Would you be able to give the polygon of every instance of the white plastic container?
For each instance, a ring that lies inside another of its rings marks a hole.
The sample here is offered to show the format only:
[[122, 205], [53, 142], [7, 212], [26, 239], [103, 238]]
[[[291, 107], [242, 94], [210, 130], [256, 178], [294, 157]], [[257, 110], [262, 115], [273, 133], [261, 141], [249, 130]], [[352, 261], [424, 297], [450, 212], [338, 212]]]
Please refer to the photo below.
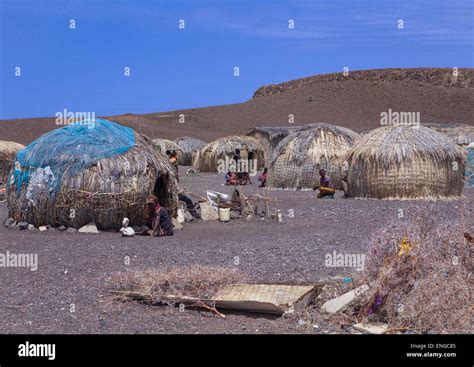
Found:
[[218, 211], [219, 221], [224, 222], [229, 222], [230, 220], [230, 208], [219, 208]]

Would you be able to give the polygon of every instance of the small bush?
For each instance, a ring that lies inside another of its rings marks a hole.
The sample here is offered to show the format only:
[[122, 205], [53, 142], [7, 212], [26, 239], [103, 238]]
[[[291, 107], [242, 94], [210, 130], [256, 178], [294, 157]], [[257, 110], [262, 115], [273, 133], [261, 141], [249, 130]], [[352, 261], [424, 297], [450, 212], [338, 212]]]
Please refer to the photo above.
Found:
[[413, 217], [393, 223], [379, 233], [373, 240], [371, 250], [364, 273], [359, 280], [369, 285], [370, 289], [353, 309], [358, 320], [387, 322], [391, 328], [406, 328], [415, 332], [446, 333], [472, 333], [472, 265], [471, 258], [472, 246], [463, 236], [463, 227], [461, 223], [441, 220], [438, 211], [423, 209], [415, 211]]

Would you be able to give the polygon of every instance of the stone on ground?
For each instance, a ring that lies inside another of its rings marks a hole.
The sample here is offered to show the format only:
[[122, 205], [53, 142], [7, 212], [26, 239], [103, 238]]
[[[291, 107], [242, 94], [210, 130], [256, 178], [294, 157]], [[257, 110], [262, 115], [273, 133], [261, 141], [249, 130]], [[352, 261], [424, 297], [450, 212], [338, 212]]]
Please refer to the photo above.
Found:
[[388, 325], [384, 323], [370, 323], [365, 324], [363, 323], [360, 323], [353, 325], [353, 328], [364, 333], [373, 334], [382, 334], [388, 330]]
[[201, 212], [201, 219], [205, 221], [218, 220], [218, 215], [217, 211], [213, 208], [209, 202], [205, 202], [200, 204]]
[[323, 304], [321, 308], [325, 311], [329, 313], [334, 313], [338, 312], [344, 308], [363, 293], [367, 291], [370, 288], [366, 285], [363, 285], [342, 295], [338, 297], [328, 301]]
[[99, 233], [99, 232], [95, 223], [94, 222], [90, 222], [84, 226], [80, 228], [79, 228], [78, 232], [81, 233], [95, 234]]

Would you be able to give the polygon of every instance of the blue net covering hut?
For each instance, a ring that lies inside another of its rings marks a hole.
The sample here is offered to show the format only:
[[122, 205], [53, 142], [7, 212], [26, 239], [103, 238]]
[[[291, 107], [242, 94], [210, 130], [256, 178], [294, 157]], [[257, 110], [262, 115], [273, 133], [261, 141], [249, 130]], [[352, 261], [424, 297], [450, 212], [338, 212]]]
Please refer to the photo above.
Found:
[[133, 224], [141, 224], [143, 220], [143, 207], [147, 196], [151, 194], [158, 196], [162, 205], [168, 208], [173, 215], [176, 210], [177, 196], [177, 182], [173, 170], [166, 156], [157, 150], [151, 140], [129, 128], [104, 119], [85, 120], [48, 132], [17, 153], [7, 184], [7, 200], [9, 216], [18, 221], [26, 221], [36, 226], [47, 225], [57, 226], [61, 225], [78, 228], [92, 221], [101, 229], [119, 228], [124, 217], [128, 217]]

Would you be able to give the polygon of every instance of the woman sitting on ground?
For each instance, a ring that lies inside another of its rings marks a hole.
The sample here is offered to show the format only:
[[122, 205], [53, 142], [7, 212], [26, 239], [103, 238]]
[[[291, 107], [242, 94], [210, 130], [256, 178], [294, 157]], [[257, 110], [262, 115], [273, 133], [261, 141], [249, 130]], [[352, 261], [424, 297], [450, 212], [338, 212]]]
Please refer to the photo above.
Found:
[[147, 198], [145, 205], [145, 218], [147, 222], [147, 226], [152, 229], [136, 234], [144, 235], [157, 236], [173, 236], [173, 227], [171, 219], [167, 209], [161, 206], [156, 196], [152, 195]]
[[333, 198], [336, 191], [335, 189], [331, 187], [330, 179], [326, 174], [325, 170], [321, 169], [319, 172], [320, 176], [320, 180], [319, 193], [317, 196], [318, 198], [322, 198], [326, 196], [332, 196], [332, 199]]
[[225, 184], [228, 185], [237, 185], [238, 183], [238, 178], [235, 172], [228, 171], [225, 176]]

